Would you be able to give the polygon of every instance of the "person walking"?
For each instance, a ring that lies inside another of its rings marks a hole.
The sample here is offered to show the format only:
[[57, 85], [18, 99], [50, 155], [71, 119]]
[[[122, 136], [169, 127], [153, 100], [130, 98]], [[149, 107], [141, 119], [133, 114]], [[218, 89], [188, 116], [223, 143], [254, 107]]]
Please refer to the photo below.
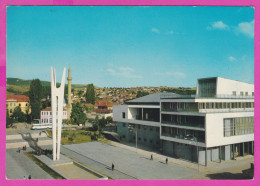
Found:
[[28, 179], [31, 179], [31, 175], [29, 175]]
[[18, 148], [18, 152], [20, 153], [20, 148]]
[[39, 136], [41, 136], [41, 132], [40, 131]]
[[23, 179], [26, 180], [26, 179], [25, 175]]
[[168, 158], [166, 158], [166, 164], [168, 164]]
[[27, 148], [26, 145], [24, 146], [25, 150], [25, 152]]
[[151, 160], [153, 160], [153, 154], [151, 154]]
[[114, 164], [112, 162], [112, 172], [114, 169]]

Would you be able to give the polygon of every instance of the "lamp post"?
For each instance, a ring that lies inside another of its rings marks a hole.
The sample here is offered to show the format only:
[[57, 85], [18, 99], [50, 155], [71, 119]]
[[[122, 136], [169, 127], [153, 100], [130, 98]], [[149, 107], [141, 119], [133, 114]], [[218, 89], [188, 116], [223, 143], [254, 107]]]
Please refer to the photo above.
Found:
[[136, 132], [135, 133], [136, 139], [136, 154], [137, 152], [137, 127], [134, 126], [136, 125], [130, 124], [128, 126], [128, 131], [132, 133]]

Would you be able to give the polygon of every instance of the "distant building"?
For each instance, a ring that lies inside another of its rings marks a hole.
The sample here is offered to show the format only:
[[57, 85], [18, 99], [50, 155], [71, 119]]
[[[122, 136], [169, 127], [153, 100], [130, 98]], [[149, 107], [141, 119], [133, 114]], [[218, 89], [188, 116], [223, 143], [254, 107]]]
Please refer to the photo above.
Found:
[[95, 105], [97, 108], [98, 109], [93, 109], [92, 112], [94, 114], [96, 113], [97, 116], [106, 118], [109, 117], [113, 117], [112, 109], [113, 107], [113, 103], [107, 100], [102, 100], [103, 99], [99, 100], [96, 100]]
[[[40, 117], [40, 123], [45, 124], [52, 124], [52, 111], [50, 107], [48, 107], [46, 108], [41, 110]], [[62, 119], [65, 120], [67, 120], [67, 111], [65, 106], [63, 110], [63, 115]]]
[[19, 106], [20, 107], [22, 112], [26, 114], [28, 113], [29, 115], [31, 112], [31, 111], [29, 103], [30, 100], [29, 97], [28, 97], [24, 95], [7, 95], [6, 98], [6, 109], [8, 109], [9, 113], [9, 115], [12, 115], [15, 108], [15, 107]]
[[[198, 79], [196, 95], [190, 96], [183, 96], [171, 93], [159, 93], [153, 94], [132, 100], [127, 102], [127, 104], [113, 107], [113, 119], [117, 124], [117, 133], [125, 140], [131, 142], [135, 142], [135, 132], [137, 129], [138, 143], [162, 150], [163, 154], [170, 156], [184, 159], [195, 162], [203, 162], [214, 161], [220, 159], [225, 160], [229, 160], [239, 156], [243, 156], [247, 154], [254, 154], [254, 85], [246, 83], [218, 77], [210, 78]], [[134, 130], [128, 130], [132, 127]]]

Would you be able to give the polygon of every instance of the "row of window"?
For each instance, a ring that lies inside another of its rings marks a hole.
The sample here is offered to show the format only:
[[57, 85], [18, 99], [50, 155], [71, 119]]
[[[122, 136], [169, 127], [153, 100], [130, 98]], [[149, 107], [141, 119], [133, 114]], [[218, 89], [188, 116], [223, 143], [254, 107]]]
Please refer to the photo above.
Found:
[[[52, 115], [52, 112], [50, 111], [51, 112], [47, 111], [42, 111], [41, 113], [42, 117], [44, 115]], [[63, 114], [64, 115], [66, 115], [68, 113], [64, 111]], [[56, 115], [58, 115], [58, 112], [56, 112]]]
[[[240, 95], [241, 96], [248, 96], [250, 94], [247, 92], [242, 92], [241, 90]], [[235, 92], [234, 90], [232, 93], [233, 96], [236, 96], [237, 94], [236, 90]], [[251, 95], [254, 96], [254, 92], [252, 92]]]
[[254, 117], [239, 117], [237, 118], [225, 118], [224, 121], [224, 137], [235, 136], [239, 135], [252, 134], [254, 133]]
[[254, 108], [254, 102], [209, 102], [207, 103], [199, 103], [199, 109], [225, 109], [242, 108]]
[[[17, 103], [9, 103], [10, 108], [11, 107], [14, 106], [15, 108], [16, 104]], [[27, 103], [24, 105], [27, 106]], [[19, 104], [20, 107], [22, 105], [20, 104]], [[7, 105], [8, 107], [8, 102]], [[16, 105], [18, 106], [18, 104]]]
[[[138, 141], [141, 141], [148, 142], [147, 138], [144, 138], [138, 137]], [[159, 139], [158, 141], [157, 139], [156, 144], [159, 145], [160, 143]], [[149, 143], [153, 143], [153, 140], [151, 139], [150, 138]], [[137, 137], [133, 136], [133, 140], [137, 139], [135, 138]], [[123, 135], [122, 138], [125, 138], [125, 135]]]
[[[158, 127], [151, 127], [143, 125], [136, 125], [138, 126], [138, 129], [148, 130], [152, 131], [155, 129], [153, 128], [157, 128], [154, 130], [158, 131], [161, 129]], [[121, 126], [126, 127], [126, 123], [122, 123], [124, 124]], [[135, 125], [133, 125], [133, 129], [134, 128], [137, 126]]]

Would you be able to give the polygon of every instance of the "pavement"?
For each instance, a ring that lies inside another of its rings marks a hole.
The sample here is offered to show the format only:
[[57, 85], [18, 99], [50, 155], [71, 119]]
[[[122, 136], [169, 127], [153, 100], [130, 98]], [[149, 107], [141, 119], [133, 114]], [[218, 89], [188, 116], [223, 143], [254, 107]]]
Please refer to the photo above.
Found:
[[91, 142], [89, 143], [78, 144], [68, 145], [64, 145], [62, 149], [70, 149], [66, 151], [62, 150], [68, 156], [72, 157], [71, 151], [75, 153], [83, 155], [89, 159], [99, 162], [104, 165], [104, 168], [110, 170], [112, 163], [115, 165], [115, 170], [125, 174], [137, 179], [190, 179], [196, 174], [196, 170], [194, 170], [177, 165], [170, 162], [166, 165], [165, 160], [156, 159], [150, 160], [150, 156], [148, 157], [129, 150], [97, 142]]
[[[31, 178], [34, 179], [53, 179], [52, 177], [41, 168], [37, 165], [30, 159], [24, 154], [24, 150], [19, 153], [18, 154], [17, 149], [7, 149], [6, 152], [6, 175], [7, 179], [24, 179], [24, 175], [28, 180], [28, 176], [31, 175]], [[27, 148], [27, 151], [32, 151], [32, 149], [31, 148]]]

